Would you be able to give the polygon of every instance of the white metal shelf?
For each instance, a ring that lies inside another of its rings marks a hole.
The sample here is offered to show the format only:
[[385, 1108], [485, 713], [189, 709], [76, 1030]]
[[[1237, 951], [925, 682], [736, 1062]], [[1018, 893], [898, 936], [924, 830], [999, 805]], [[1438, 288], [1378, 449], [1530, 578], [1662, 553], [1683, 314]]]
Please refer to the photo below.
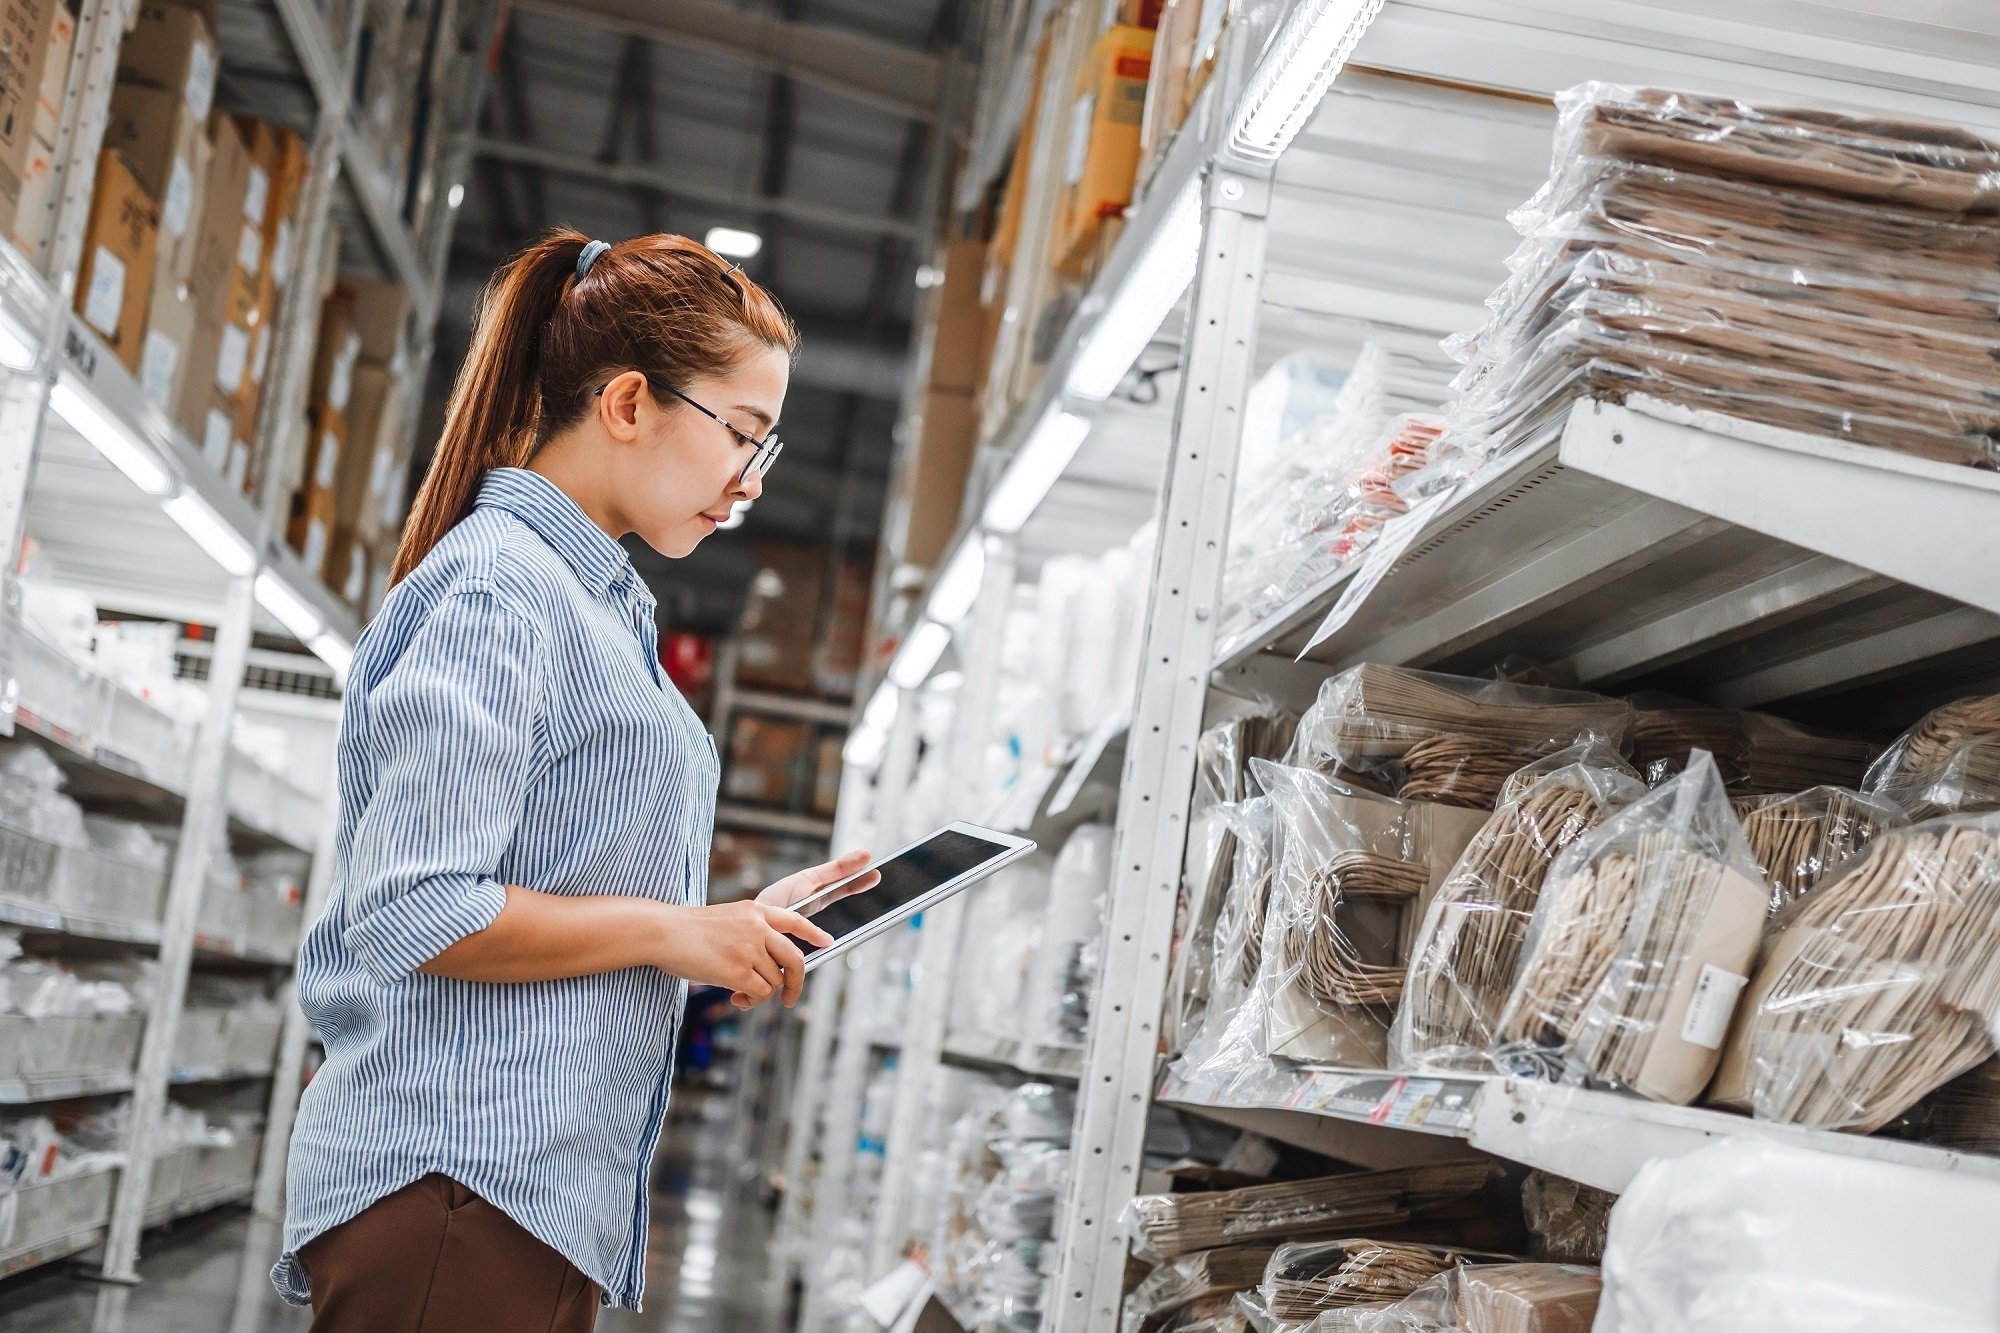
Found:
[[716, 808], [716, 822], [718, 826], [760, 832], [785, 834], [822, 840], [829, 840], [833, 833], [833, 821], [829, 818], [769, 809], [736, 803], [721, 803]]
[[132, 1074], [130, 1070], [116, 1072], [5, 1079], [0, 1081], [0, 1104], [21, 1104], [47, 1102], [72, 1098], [127, 1093], [132, 1088]]
[[1074, 1084], [1080, 1079], [1083, 1053], [1081, 1048], [1033, 1043], [985, 1032], [958, 1030], [948, 1032], [943, 1047], [943, 1057], [947, 1062], [974, 1068], [1005, 1070], [1026, 1079]]
[[851, 705], [833, 700], [793, 696], [766, 691], [737, 688], [732, 694], [732, 711], [745, 711], [778, 717], [844, 727], [851, 720]]

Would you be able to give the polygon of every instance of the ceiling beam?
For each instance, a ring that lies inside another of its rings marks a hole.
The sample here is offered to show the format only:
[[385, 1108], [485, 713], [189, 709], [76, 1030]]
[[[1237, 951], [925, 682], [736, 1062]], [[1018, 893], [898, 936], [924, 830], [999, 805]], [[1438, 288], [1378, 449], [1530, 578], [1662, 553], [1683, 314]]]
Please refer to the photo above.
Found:
[[915, 238], [915, 223], [859, 210], [817, 204], [695, 182], [683, 174], [637, 164], [596, 162], [567, 151], [483, 135], [474, 145], [478, 156], [615, 187], [651, 189], [666, 197], [700, 202], [751, 216], [764, 211], [802, 224], [878, 237]]
[[517, 0], [517, 7], [616, 32], [644, 36], [694, 50], [736, 59], [913, 119], [928, 120], [933, 116], [944, 69], [941, 58], [832, 26], [753, 13], [713, 0]]

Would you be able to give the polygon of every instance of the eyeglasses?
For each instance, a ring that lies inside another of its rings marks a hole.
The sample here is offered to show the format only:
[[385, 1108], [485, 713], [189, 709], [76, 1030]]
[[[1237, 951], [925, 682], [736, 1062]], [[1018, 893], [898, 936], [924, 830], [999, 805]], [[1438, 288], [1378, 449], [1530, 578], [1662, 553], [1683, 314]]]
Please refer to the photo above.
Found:
[[[756, 451], [739, 474], [738, 483], [745, 481], [754, 473], [760, 478], [766, 476], [783, 450], [783, 443], [774, 432], [764, 439], [760, 440], [738, 429], [722, 417], [673, 387], [647, 375], [648, 384], [655, 390], [667, 392], [724, 427], [741, 443], [752, 447]], [[601, 396], [607, 386], [602, 384], [594, 392], [594, 396]]]

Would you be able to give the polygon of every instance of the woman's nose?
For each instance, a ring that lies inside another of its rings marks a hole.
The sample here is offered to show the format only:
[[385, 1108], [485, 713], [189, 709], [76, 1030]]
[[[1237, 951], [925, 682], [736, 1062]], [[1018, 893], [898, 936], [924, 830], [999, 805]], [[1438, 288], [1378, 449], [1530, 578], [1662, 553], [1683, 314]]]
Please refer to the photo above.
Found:
[[763, 487], [761, 474], [753, 468], [740, 478], [736, 491], [739, 497], [746, 500], [753, 501], [761, 497]]

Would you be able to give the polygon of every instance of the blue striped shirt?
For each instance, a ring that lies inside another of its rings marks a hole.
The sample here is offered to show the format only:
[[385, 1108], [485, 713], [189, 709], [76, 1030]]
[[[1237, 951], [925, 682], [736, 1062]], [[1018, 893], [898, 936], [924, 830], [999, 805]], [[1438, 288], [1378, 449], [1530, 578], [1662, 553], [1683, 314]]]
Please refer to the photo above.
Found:
[[551, 482], [523, 469], [490, 472], [472, 511], [393, 592], [356, 647], [338, 742], [339, 821], [331, 902], [304, 939], [298, 997], [327, 1057], [303, 1096], [290, 1149], [285, 1251], [272, 1273], [281, 1294], [299, 1304], [309, 1296], [299, 1248], [400, 1188], [434, 1171], [459, 1180], [569, 1259], [615, 1303], [637, 1307], [643, 1291], [649, 1163], [663, 1122], [686, 985], [652, 967], [529, 985], [464, 982], [421, 973], [419, 966], [499, 915], [507, 883], [550, 893], [639, 895], [679, 904], [704, 903], [719, 767], [711, 737], [659, 667], [653, 600], [622, 549]]

